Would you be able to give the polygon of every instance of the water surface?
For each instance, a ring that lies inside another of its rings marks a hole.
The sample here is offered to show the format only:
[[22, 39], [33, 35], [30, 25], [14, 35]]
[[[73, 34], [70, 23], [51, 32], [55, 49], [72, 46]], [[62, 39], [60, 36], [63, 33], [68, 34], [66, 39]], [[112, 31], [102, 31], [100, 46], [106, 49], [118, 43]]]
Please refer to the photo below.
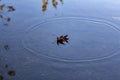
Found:
[[[25, 0], [15, 1], [1, 0], [0, 4], [11, 5], [17, 10], [11, 12], [7, 12], [6, 9], [0, 12], [3, 15], [11, 18], [11, 22], [7, 22], [8, 26], [4, 25], [5, 21], [0, 20], [0, 73], [5, 79], [10, 80], [68, 80], [120, 80], [120, 48], [120, 21], [119, 16], [120, 18], [120, 1], [108, 0], [64, 0], [62, 4], [59, 0], [55, 0], [59, 3], [56, 7], [52, 5], [52, 1], [48, 0], [47, 8], [46, 11], [42, 11], [42, 6], [43, 4], [41, 0]], [[62, 35], [68, 35], [69, 39], [68, 43], [57, 45], [56, 42], [57, 37]], [[14, 70], [16, 73], [16, 75], [12, 77], [8, 75], [8, 70]], [[5, 64], [8, 64], [8, 68], [5, 68]]]

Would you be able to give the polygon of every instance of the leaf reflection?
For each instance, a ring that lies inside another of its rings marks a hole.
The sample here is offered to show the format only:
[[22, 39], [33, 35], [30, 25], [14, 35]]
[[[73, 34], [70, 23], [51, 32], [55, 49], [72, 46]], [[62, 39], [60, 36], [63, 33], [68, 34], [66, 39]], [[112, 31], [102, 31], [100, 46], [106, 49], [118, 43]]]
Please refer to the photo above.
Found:
[[[48, 6], [48, 0], [42, 0], [42, 11], [46, 11]], [[58, 1], [56, 0], [51, 0], [52, 5], [53, 5], [56, 9], [58, 5]], [[62, 3], [63, 3], [63, 0], [58, 0]]]
[[[8, 6], [4, 4], [1, 4], [0, 7], [0, 18], [4, 25], [7, 26], [9, 24], [7, 23], [11, 21], [11, 18], [7, 16], [8, 11], [9, 12], [11, 12], [15, 11], [15, 8], [12, 6]], [[3, 0], [0, 0], [1, 1]]]

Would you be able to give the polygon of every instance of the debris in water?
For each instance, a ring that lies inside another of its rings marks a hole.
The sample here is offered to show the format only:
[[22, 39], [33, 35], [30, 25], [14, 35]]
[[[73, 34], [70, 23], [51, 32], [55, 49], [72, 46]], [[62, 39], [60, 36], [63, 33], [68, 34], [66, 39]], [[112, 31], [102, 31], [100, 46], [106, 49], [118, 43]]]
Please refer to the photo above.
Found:
[[57, 45], [62, 44], [64, 45], [64, 42], [68, 43], [69, 37], [68, 39], [68, 35], [63, 36], [63, 35], [59, 37], [57, 37]]
[[47, 8], [47, 5], [45, 4], [42, 5], [42, 9], [44, 12]]
[[42, 6], [42, 11], [46, 11], [48, 2], [48, 0], [42, 0], [43, 5]]
[[52, 0], [52, 3], [54, 7], [57, 7], [58, 3], [56, 0]]
[[1, 74], [0, 76], [0, 80], [3, 80], [3, 76]]
[[15, 11], [15, 8], [12, 6], [7, 6], [8, 10], [8, 12]]
[[61, 3], [63, 3], [63, 0], [60, 0]]
[[8, 75], [13, 76], [17, 75], [16, 74], [15, 71], [11, 70], [9, 72], [8, 70]]
[[11, 18], [9, 16], [6, 20], [8, 21], [6, 22], [10, 22], [11, 20]]
[[6, 45], [4, 46], [5, 50], [9, 50], [10, 49], [9, 45]]
[[[46, 11], [48, 6], [48, 0], [42, 0], [42, 11]], [[52, 5], [56, 8], [58, 5], [58, 1], [56, 0], [51, 0]], [[63, 5], [63, 0], [61, 0], [60, 1]]]
[[3, 9], [5, 5], [3, 4], [1, 5], [0, 6], [0, 11], [3, 10]]
[[5, 64], [5, 68], [8, 68], [8, 64]]
[[[4, 4], [0, 4], [0, 13], [1, 11], [0, 15], [0, 19], [2, 19], [3, 24], [6, 26], [8, 26], [8, 22], [12, 21], [11, 20], [11, 18], [9, 17], [7, 17], [7, 15], [2, 13], [6, 12], [6, 9], [8, 13], [9, 12], [15, 11], [15, 8], [12, 6], [8, 6]], [[1, 1], [3, 0], [0, 0]]]
[[48, 4], [48, 0], [42, 0], [43, 5], [44, 4]]

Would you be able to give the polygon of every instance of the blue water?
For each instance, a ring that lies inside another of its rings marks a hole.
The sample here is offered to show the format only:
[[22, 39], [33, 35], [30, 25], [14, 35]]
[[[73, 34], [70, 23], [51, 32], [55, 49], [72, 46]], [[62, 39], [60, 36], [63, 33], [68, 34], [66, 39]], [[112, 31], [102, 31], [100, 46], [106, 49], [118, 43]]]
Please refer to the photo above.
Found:
[[[0, 73], [4, 78], [4, 80], [120, 80], [120, 35], [120, 8], [119, 10], [120, 5], [120, 1], [108, 0], [64, 0], [62, 4], [57, 0], [58, 4], [56, 8], [52, 5], [51, 0], [48, 0], [47, 10], [42, 12], [42, 0], [22, 0], [18, 1], [12, 0], [14, 1], [2, 0], [0, 4], [10, 5], [14, 6], [16, 10], [12, 12], [7, 12], [4, 10], [0, 12], [3, 15], [11, 18], [10, 23], [0, 19]], [[68, 35], [69, 38], [68, 43], [57, 45], [56, 41], [58, 37], [62, 35]], [[16, 73], [16, 75], [12, 77], [8, 75], [8, 70], [14, 70]], [[9, 49], [5, 49], [5, 45], [9, 45]], [[4, 68], [5, 64], [8, 64], [8, 68]], [[4, 23], [8, 23], [8, 26], [4, 25]]]

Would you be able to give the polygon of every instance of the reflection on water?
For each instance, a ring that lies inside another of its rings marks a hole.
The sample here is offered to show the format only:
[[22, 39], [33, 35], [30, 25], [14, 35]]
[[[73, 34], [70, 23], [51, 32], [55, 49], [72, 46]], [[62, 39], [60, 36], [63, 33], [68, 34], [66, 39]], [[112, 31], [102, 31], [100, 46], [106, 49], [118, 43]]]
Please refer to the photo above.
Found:
[[[0, 4], [0, 19], [2, 20], [3, 24], [7, 26], [9, 24], [7, 23], [11, 21], [11, 18], [7, 16], [7, 12], [11, 12], [15, 11], [15, 8], [13, 6], [9, 6], [5, 4]], [[1, 1], [3, 0], [0, 0]]]
[[[48, 0], [42, 0], [43, 5], [42, 6], [42, 11], [46, 11], [47, 9], [48, 4]], [[56, 8], [58, 4], [58, 1], [54, 0], [50, 0], [52, 1], [52, 5]], [[63, 3], [63, 0], [60, 0], [61, 3]]]

